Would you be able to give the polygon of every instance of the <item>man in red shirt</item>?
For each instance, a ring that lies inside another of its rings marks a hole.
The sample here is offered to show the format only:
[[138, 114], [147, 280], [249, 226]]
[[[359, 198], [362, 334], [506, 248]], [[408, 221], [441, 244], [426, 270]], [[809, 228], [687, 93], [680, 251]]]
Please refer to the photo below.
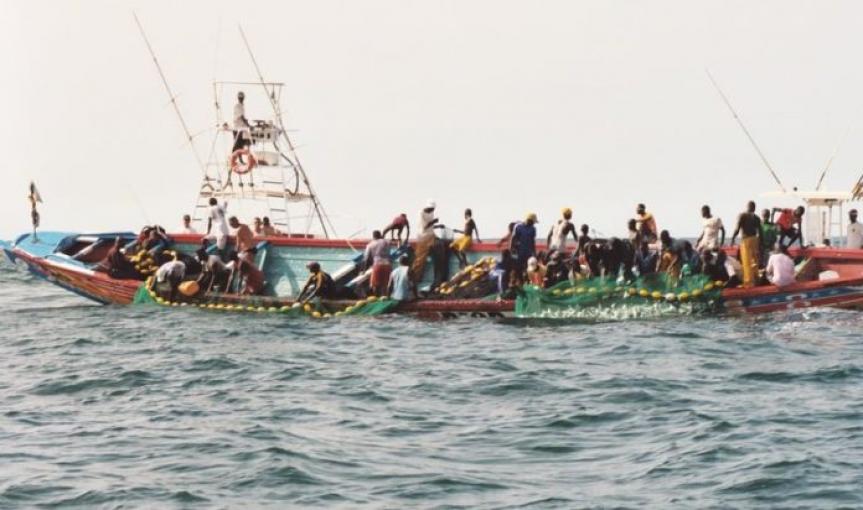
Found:
[[387, 233], [391, 233], [391, 240], [398, 240], [398, 244], [400, 247], [403, 243], [402, 238], [402, 233], [406, 228], [406, 235], [403, 242], [407, 242], [410, 238], [410, 227], [406, 213], [401, 213], [399, 216], [395, 217], [391, 223], [383, 229], [382, 236], [386, 237]]
[[[802, 220], [805, 210], [803, 206], [799, 206], [793, 210], [789, 208], [773, 208], [773, 214], [780, 213], [779, 217], [775, 221], [779, 231], [778, 243], [786, 247], [791, 246], [795, 241], [799, 241], [800, 248], [803, 248], [804, 244], [802, 233]], [[788, 243], [784, 245], [784, 239], [788, 237]]]

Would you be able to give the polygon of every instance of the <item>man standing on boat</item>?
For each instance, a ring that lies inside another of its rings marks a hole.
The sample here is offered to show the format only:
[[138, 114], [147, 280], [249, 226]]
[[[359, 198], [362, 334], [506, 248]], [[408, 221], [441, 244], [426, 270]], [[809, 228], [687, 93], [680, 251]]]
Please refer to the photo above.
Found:
[[755, 286], [758, 272], [759, 260], [759, 248], [761, 236], [761, 222], [759, 218], [755, 213], [756, 205], [754, 201], [748, 202], [746, 211], [739, 215], [736, 228], [732, 236], [731, 243], [733, 245], [738, 234], [742, 232], [741, 242], [739, 248], [739, 255], [743, 276], [743, 287], [748, 288]]
[[799, 206], [794, 210], [787, 208], [774, 208], [773, 213], [781, 213], [775, 222], [779, 229], [779, 236], [778, 243], [783, 244], [786, 237], [788, 238], [788, 242], [785, 246], [790, 247], [795, 241], [799, 242], [800, 248], [804, 248], [804, 243], [802, 233], [803, 229], [802, 224], [802, 219], [805, 212], [805, 207]]
[[245, 114], [244, 103], [244, 92], [240, 91], [237, 95], [237, 103], [234, 107], [233, 114], [233, 129], [234, 143], [232, 152], [250, 145], [250, 141], [248, 137], [250, 126]]
[[654, 243], [657, 241], [659, 233], [655, 218], [652, 213], [646, 211], [646, 206], [641, 203], [637, 205], [636, 214], [636, 219], [638, 230], [641, 234], [641, 238], [649, 243]]
[[535, 246], [536, 232], [535, 224], [539, 222], [536, 213], [529, 213], [524, 222], [520, 222], [515, 225], [510, 243], [510, 250], [516, 255], [515, 260], [515, 276], [514, 278], [516, 285], [521, 285], [524, 281], [528, 260], [532, 257], [536, 257], [536, 250]]
[[[400, 215], [396, 216], [390, 224], [383, 229], [382, 234], [386, 238], [387, 233], [391, 233], [391, 240], [398, 240], [398, 246], [401, 246], [410, 239], [410, 225], [406, 213], [401, 213]], [[402, 242], [402, 233], [406, 228], [406, 234]]]
[[217, 248], [220, 252], [220, 256], [224, 256], [224, 251], [227, 246], [229, 231], [226, 215], [227, 201], [220, 205], [215, 197], [209, 198], [209, 213], [207, 231], [207, 236], [214, 238]]
[[858, 211], [852, 208], [849, 212], [849, 223], [847, 228], [846, 241], [846, 247], [852, 249], [859, 249], [863, 248], [863, 224], [858, 223], [857, 219], [858, 217]]
[[33, 233], [33, 241], [38, 243], [38, 238], [36, 232], [40, 224], [40, 216], [37, 209], [37, 203], [42, 203], [42, 199], [33, 181], [30, 182], [30, 192], [28, 198], [31, 205], [31, 218]]
[[710, 207], [705, 205], [701, 208], [701, 212], [703, 219], [703, 231], [696, 243], [696, 250], [700, 252], [706, 250], [714, 250], [720, 247], [724, 244], [726, 234], [724, 226], [720, 218], [712, 216]]
[[415, 247], [415, 256], [411, 270], [412, 280], [414, 284], [414, 290], [417, 290], [423, 276], [427, 259], [436, 239], [434, 230], [439, 221], [435, 216], [436, 203], [431, 199], [420, 213], [420, 232], [416, 240]]
[[372, 235], [373, 238], [366, 247], [364, 255], [364, 268], [371, 268], [370, 283], [371, 293], [376, 296], [385, 296], [386, 294], [392, 268], [390, 256], [390, 246], [380, 231], [375, 230]]
[[566, 252], [566, 245], [567, 237], [571, 234], [575, 242], [578, 243], [578, 237], [574, 225], [571, 221], [572, 215], [572, 210], [567, 207], [561, 210], [562, 217], [552, 226], [547, 236], [547, 244], [549, 251], [557, 251]]

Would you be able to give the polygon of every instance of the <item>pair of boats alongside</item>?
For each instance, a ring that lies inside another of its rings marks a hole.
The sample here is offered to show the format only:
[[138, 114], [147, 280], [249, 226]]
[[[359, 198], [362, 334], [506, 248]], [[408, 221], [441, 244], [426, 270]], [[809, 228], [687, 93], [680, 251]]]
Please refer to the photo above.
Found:
[[[104, 257], [117, 236], [130, 241], [136, 237], [133, 233], [84, 234], [41, 231], [36, 239], [32, 234], [25, 234], [2, 248], [9, 260], [24, 265], [32, 273], [58, 286], [101, 304], [128, 305], [136, 303], [136, 296], [150, 295], [152, 302], [167, 304], [160, 298], [151, 295], [146, 283], [140, 279], [116, 279], [98, 270], [97, 265]], [[794, 284], [780, 288], [770, 285], [748, 288], [719, 288], [711, 301], [710, 312], [737, 315], [826, 306], [853, 309], [863, 309], [863, 250], [831, 248], [809, 248], [792, 253], [807, 259]], [[264, 295], [258, 296], [218, 293], [205, 293], [182, 304], [229, 311], [297, 311], [296, 296], [307, 278], [306, 263], [316, 261], [339, 282], [345, 284], [358, 277], [362, 254], [356, 250], [357, 241], [308, 238], [272, 237], [260, 239], [256, 262], [263, 271], [268, 282]], [[492, 297], [454, 298], [439, 295], [431, 298], [399, 303], [381, 301], [376, 304], [376, 312], [414, 315], [432, 318], [481, 317], [526, 317], [547, 316], [523, 313], [516, 300], [497, 300]], [[321, 316], [351, 314], [359, 311], [373, 301], [345, 300], [324, 303], [325, 310], [307, 310], [311, 316], [317, 311]], [[178, 234], [172, 236], [174, 250], [191, 254], [200, 243], [201, 235]], [[492, 243], [476, 243], [468, 253], [469, 261], [476, 262], [494, 256], [498, 248]], [[669, 300], [663, 294], [655, 296], [667, 305], [680, 306], [673, 295]], [[608, 293], [628, 290], [610, 284]], [[426, 283], [432, 280], [432, 268], [427, 266]], [[450, 260], [452, 273], [458, 272], [457, 261]], [[735, 248], [728, 248], [729, 255], [736, 255]], [[562, 317], [580, 317], [570, 314]]]

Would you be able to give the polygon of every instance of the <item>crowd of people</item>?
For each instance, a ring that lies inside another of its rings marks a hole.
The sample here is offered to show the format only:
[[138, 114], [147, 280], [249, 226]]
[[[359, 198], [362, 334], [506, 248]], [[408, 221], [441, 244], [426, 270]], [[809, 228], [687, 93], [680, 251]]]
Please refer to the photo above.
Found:
[[[700, 273], [729, 286], [751, 287], [762, 284], [789, 285], [795, 281], [795, 263], [787, 249], [796, 242], [802, 248], [804, 207], [763, 209], [759, 215], [753, 201], [738, 215], [728, 246], [726, 227], [707, 204], [701, 208], [702, 231], [695, 241], [673, 238], [668, 230], [659, 230], [656, 217], [642, 203], [636, 206], [634, 216], [627, 221], [627, 237], [594, 238], [587, 223], [576, 228], [571, 208], [562, 208], [560, 217], [548, 228], [544, 246], [537, 244], [538, 217], [534, 212], [508, 224], [505, 235], [495, 244], [501, 252], [489, 276], [501, 298], [512, 295], [523, 284], [549, 288], [565, 281], [601, 276], [625, 280], [661, 273], [673, 279]], [[227, 214], [227, 204], [211, 197], [206, 230], [194, 257], [168, 250], [171, 241], [162, 227], [144, 227], [135, 242], [122, 247], [119, 238], [101, 265], [114, 277], [127, 277], [135, 272], [129, 257], [145, 252], [156, 265], [154, 285], [162, 285], [173, 298], [181, 284], [194, 275], [195, 291], [216, 291], [253, 295], [262, 293], [266, 285], [264, 273], [255, 263], [258, 238], [285, 235], [273, 226], [268, 217], [254, 218], [252, 227]], [[438, 219], [436, 202], [430, 201], [421, 209], [411, 244], [411, 223], [403, 212], [380, 230], [374, 230], [359, 265], [359, 274], [368, 276], [362, 294], [406, 300], [419, 297], [419, 288], [430, 259], [434, 267], [431, 293], [448, 278], [449, 257], [454, 255], [462, 269], [469, 265], [468, 254], [475, 243], [482, 243], [472, 209], [464, 210], [464, 227], [452, 230], [456, 239], [445, 239], [436, 232], [445, 228]], [[317, 299], [333, 299], [343, 296], [342, 288], [314, 260], [307, 265], [309, 276], [298, 298], [302, 302]], [[848, 247], [863, 248], [863, 225], [857, 222], [857, 210], [850, 210], [847, 237]], [[197, 234], [189, 215], [182, 217], [184, 234]], [[725, 249], [739, 239], [738, 249]]]

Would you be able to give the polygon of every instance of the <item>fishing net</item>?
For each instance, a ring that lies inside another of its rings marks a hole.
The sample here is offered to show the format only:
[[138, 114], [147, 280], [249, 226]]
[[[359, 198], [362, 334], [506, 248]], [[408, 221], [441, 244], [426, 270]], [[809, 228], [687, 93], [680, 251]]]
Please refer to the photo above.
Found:
[[354, 316], [371, 316], [383, 314], [389, 312], [398, 305], [400, 301], [389, 299], [381, 299], [373, 297], [358, 301], [344, 308], [330, 304], [324, 304], [313, 302], [303, 304], [297, 303], [277, 307], [270, 304], [249, 302], [242, 304], [214, 299], [171, 302], [161, 297], [155, 292], [148, 288], [149, 281], [138, 288], [133, 298], [133, 304], [143, 305], [150, 304], [179, 307], [193, 307], [211, 310], [239, 312], [265, 312], [278, 313], [291, 316], [310, 316], [316, 318], [325, 318], [349, 315]]
[[639, 278], [632, 283], [622, 284], [600, 277], [571, 282], [567, 281], [548, 289], [543, 289], [533, 286], [526, 286], [517, 296], [515, 312], [517, 317], [530, 318], [566, 318], [596, 320], [612, 320], [696, 314], [711, 311], [718, 306], [721, 286], [704, 275], [693, 275], [674, 279], [665, 274], [657, 274]]
[[466, 267], [458, 272], [448, 281], [440, 285], [436, 292], [430, 297], [441, 299], [483, 299], [489, 296], [494, 298], [497, 292], [497, 283], [488, 276], [495, 265], [494, 257], [486, 257]]

